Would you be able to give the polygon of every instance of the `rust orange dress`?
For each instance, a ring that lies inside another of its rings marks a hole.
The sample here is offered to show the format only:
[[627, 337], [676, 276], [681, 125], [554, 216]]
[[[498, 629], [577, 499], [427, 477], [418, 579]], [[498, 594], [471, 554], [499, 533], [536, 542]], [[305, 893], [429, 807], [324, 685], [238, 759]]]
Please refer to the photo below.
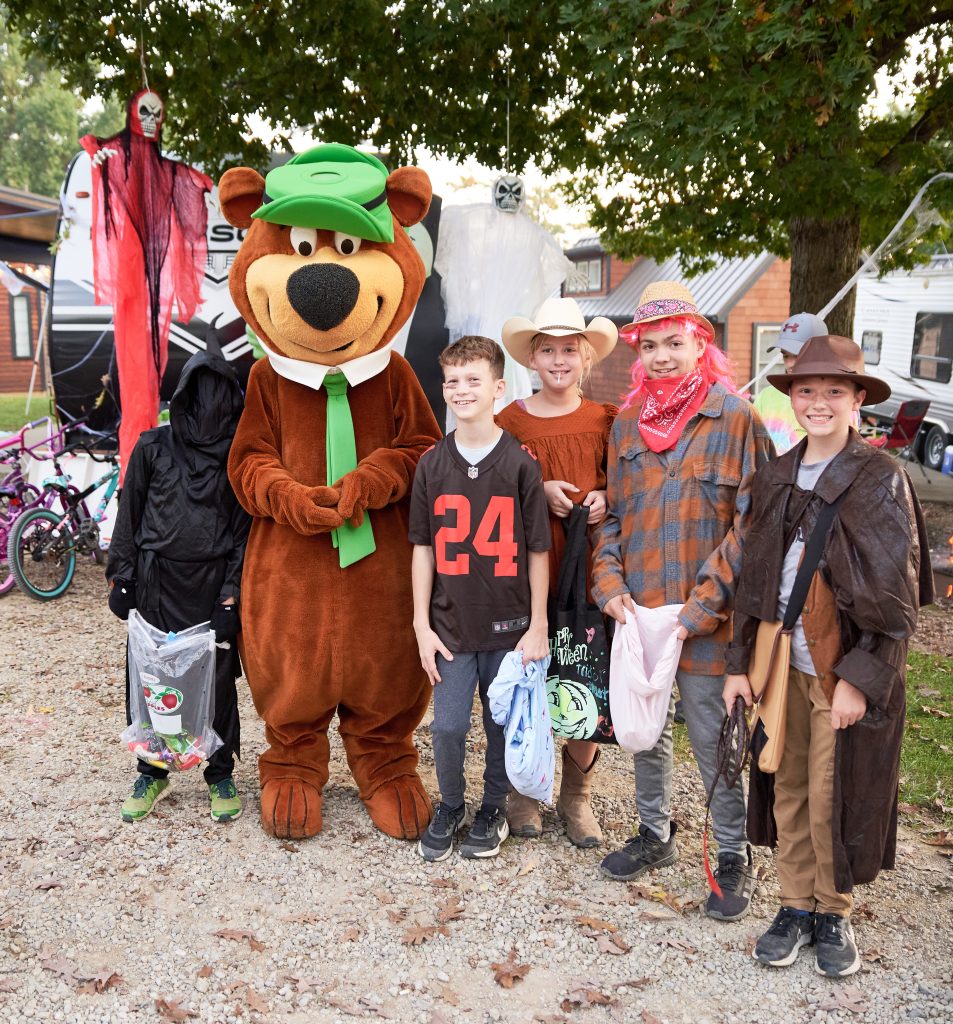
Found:
[[[512, 434], [530, 449], [539, 461], [544, 481], [564, 480], [579, 488], [578, 492], [569, 492], [570, 499], [578, 505], [591, 490], [604, 490], [606, 486], [605, 461], [609, 431], [619, 408], [611, 404], [602, 404], [583, 398], [581, 405], [571, 413], [553, 417], [539, 417], [526, 410], [520, 399], [503, 408], [496, 418], [498, 425]], [[552, 545], [550, 552], [550, 593], [555, 597], [560, 563], [565, 549], [566, 539], [563, 520], [550, 514]]]

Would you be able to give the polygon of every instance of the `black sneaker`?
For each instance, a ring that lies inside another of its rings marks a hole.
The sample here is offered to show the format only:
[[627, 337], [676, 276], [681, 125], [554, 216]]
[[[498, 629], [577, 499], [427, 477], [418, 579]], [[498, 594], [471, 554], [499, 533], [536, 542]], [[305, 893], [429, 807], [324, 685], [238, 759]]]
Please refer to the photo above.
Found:
[[486, 858], [496, 856], [509, 833], [509, 827], [503, 810], [483, 804], [476, 814], [469, 833], [460, 848], [460, 855], [466, 858]]
[[753, 958], [764, 964], [775, 967], [784, 967], [793, 964], [801, 947], [814, 944], [814, 914], [782, 906], [777, 913], [770, 927], [758, 940], [752, 953]]
[[749, 845], [745, 855], [736, 854], [727, 852], [719, 853], [715, 878], [723, 892], [720, 898], [713, 890], [710, 894], [706, 904], [706, 912], [709, 917], [724, 921], [732, 921], [739, 920], [747, 914], [754, 885], [751, 849]]
[[423, 859], [432, 862], [437, 862], [446, 859], [452, 851], [454, 835], [462, 824], [466, 814], [465, 804], [454, 810], [441, 801], [436, 807], [434, 815], [426, 831], [418, 843], [418, 852]]
[[638, 834], [626, 843], [623, 848], [607, 855], [601, 862], [600, 869], [603, 874], [616, 880], [627, 881], [637, 878], [649, 870], [674, 864], [679, 859], [674, 837], [677, 830], [675, 822], [670, 822], [670, 837], [665, 843], [647, 826], [643, 824], [639, 826]]
[[860, 959], [855, 942], [854, 933], [849, 918], [834, 914], [815, 913], [815, 939], [816, 943], [815, 962], [815, 972], [826, 976], [838, 978], [854, 974], [860, 967]]

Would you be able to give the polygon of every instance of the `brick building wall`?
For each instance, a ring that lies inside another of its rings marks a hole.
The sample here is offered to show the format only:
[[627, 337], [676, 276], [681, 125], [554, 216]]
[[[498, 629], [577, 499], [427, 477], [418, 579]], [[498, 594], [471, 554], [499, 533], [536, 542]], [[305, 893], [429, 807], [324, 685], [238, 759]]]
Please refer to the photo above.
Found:
[[752, 362], [755, 324], [781, 324], [789, 315], [790, 261], [774, 260], [770, 266], [753, 284], [732, 309], [727, 319], [727, 352], [739, 386], [753, 377]]
[[[43, 292], [26, 285], [17, 297], [13, 297], [4, 287], [0, 286], [0, 393], [24, 392], [28, 389], [33, 367], [33, 360], [42, 310]], [[12, 320], [15, 302], [22, 302], [25, 297], [29, 303], [30, 334], [29, 341], [29, 353], [24, 349], [19, 357], [17, 353]], [[46, 386], [45, 351], [37, 377], [36, 387]]]

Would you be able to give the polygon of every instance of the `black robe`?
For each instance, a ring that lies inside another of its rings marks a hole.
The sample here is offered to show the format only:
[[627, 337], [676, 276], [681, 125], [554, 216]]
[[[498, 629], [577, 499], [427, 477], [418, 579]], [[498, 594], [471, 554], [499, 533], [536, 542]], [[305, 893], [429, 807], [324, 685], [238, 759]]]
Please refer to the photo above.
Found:
[[[180, 630], [209, 620], [215, 605], [231, 597], [239, 603], [241, 571], [251, 519], [237, 502], [227, 476], [227, 457], [244, 402], [237, 376], [223, 357], [201, 350], [187, 361], [170, 404], [170, 425], [144, 432], [138, 440], [127, 467], [107, 564], [106, 579], [134, 581], [138, 612], [160, 630]], [[215, 730], [223, 741], [222, 752], [239, 753], [239, 725], [235, 680], [241, 671], [236, 642], [227, 650], [216, 648]]]

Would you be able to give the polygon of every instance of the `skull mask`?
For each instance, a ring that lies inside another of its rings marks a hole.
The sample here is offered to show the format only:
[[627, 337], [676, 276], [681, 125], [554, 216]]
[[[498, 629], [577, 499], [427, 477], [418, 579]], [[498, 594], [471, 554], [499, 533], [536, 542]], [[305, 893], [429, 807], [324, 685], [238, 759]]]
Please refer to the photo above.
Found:
[[131, 102], [130, 109], [130, 128], [135, 133], [151, 140], [157, 140], [164, 120], [164, 106], [160, 97], [152, 91], [142, 91], [135, 96]]
[[493, 199], [496, 206], [502, 211], [515, 214], [521, 210], [525, 198], [523, 181], [520, 177], [511, 175], [503, 175], [496, 180], [493, 187]]

